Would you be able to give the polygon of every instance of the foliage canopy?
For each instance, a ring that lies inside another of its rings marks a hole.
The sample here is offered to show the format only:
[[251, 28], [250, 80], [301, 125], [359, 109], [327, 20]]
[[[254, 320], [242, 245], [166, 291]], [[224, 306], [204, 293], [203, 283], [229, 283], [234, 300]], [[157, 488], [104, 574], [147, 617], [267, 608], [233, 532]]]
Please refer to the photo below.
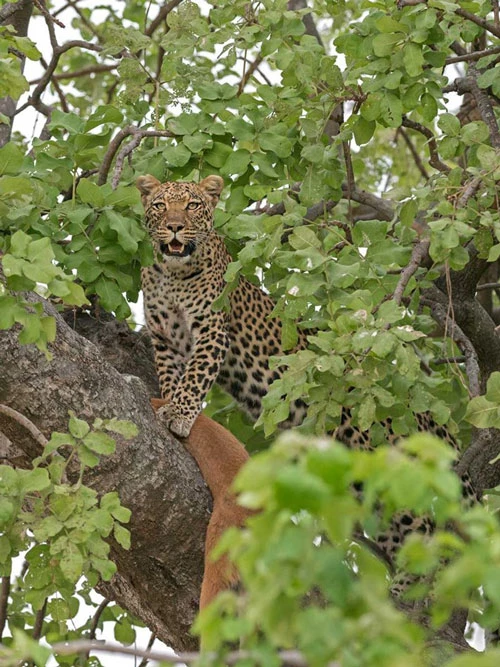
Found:
[[[415, 435], [388, 449], [379, 421], [391, 416], [396, 433], [406, 437], [415, 430], [414, 414], [428, 412], [476, 454], [473, 480], [479, 493], [500, 483], [491, 461], [500, 451], [500, 342], [495, 331], [500, 229], [497, 184], [500, 174], [500, 134], [497, 117], [500, 88], [498, 7], [489, 0], [451, 0], [269, 1], [167, 2], [35, 3], [30, 39], [13, 9], [32, 12], [30, 0], [0, 6], [0, 128], [0, 253], [5, 280], [0, 283], [0, 330], [20, 325], [19, 340], [48, 353], [56, 335], [55, 321], [22, 293], [35, 291], [66, 308], [108, 312], [127, 319], [140, 291], [140, 267], [154, 260], [141, 217], [136, 176], [149, 173], [161, 180], [197, 180], [215, 172], [225, 177], [226, 190], [214, 221], [235, 259], [227, 271], [228, 291], [241, 274], [261, 283], [276, 299], [275, 315], [282, 319], [284, 349], [293, 350], [299, 326], [308, 330], [310, 348], [274, 361], [288, 368], [268, 394], [257, 433], [220, 390], [212, 390], [207, 410], [252, 449], [262, 449], [287, 415], [289, 402], [300, 397], [310, 405], [302, 428], [253, 460], [238, 482], [245, 503], [262, 509], [247, 531], [223, 540], [239, 566], [246, 594], [225, 593], [198, 623], [210, 649], [240, 638], [253, 656], [237, 664], [279, 664], [278, 649], [298, 648], [312, 666], [338, 659], [342, 665], [488, 665], [499, 659], [495, 652], [455, 658], [444, 644], [429, 650], [427, 641], [448, 626], [457, 630], [456, 607], [470, 610], [470, 618], [494, 629], [500, 617], [499, 543], [494, 494], [483, 507], [463, 508], [449, 449], [429, 436]], [[47, 620], [41, 634], [48, 643], [76, 636], [69, 623], [76, 613], [75, 583], [84, 573], [89, 586], [113, 573], [103, 538], [112, 534], [126, 548], [129, 537], [122, 525], [128, 515], [116, 496], [100, 499], [80, 482], [67, 486], [56, 448], [70, 445], [83, 466], [93, 466], [114, 447], [109, 436], [72, 415], [68, 435], [55, 434], [30, 473], [1, 465], [0, 554], [3, 575], [9, 578], [11, 558], [26, 548], [25, 530], [36, 544], [27, 554], [28, 568], [9, 604], [9, 629], [16, 639], [0, 664], [13, 664], [23, 656], [45, 665], [46, 654], [23, 640], [17, 630], [33, 631], [40, 609]], [[367, 538], [376, 536], [393, 512], [404, 508], [433, 516], [437, 528], [431, 539], [412, 534], [389, 567], [353, 536], [360, 524]], [[371, 432], [374, 452], [350, 451], [321, 437], [336, 427], [343, 407], [351, 410], [355, 426]], [[388, 593], [394, 564], [419, 577], [409, 596], [415, 618], [404, 614]], [[28, 110], [38, 112], [44, 127], [33, 136], [21, 130]], [[117, 640], [133, 642], [130, 621], [118, 611]], [[28, 82], [24, 60], [41, 62], [40, 78]], [[492, 451], [481, 449], [483, 428], [496, 444]], [[85, 659], [60, 656], [60, 664], [85, 664]], [[416, 613], [426, 600], [429, 628]], [[362, 500], [352, 495], [355, 482], [365, 485]], [[50, 45], [38, 41], [43, 29]]]

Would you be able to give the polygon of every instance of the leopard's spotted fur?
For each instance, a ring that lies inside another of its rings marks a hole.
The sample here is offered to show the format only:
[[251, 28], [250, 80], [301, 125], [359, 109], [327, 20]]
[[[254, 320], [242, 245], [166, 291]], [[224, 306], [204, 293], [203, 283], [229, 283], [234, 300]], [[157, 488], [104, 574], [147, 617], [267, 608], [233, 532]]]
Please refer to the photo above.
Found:
[[[274, 307], [272, 299], [243, 277], [230, 297], [230, 312], [213, 312], [212, 305], [225, 286], [224, 275], [231, 258], [222, 240], [212, 228], [213, 211], [223, 186], [222, 178], [210, 175], [199, 184], [179, 182], [161, 184], [149, 175], [137, 180], [145, 208], [145, 220], [158, 260], [153, 266], [144, 268], [142, 274], [146, 319], [153, 341], [162, 397], [169, 399], [169, 406], [161, 410], [173, 432], [182, 437], [187, 436], [209, 390], [216, 380], [256, 419], [261, 411], [261, 400], [280, 373], [269, 369], [269, 356], [282, 354], [280, 321], [268, 317]], [[305, 404], [298, 400], [293, 406], [287, 426], [299, 424], [305, 418]], [[299, 347], [306, 346], [305, 334], [301, 334]]]
[[[175, 182], [161, 183], [150, 175], [138, 178], [137, 185], [142, 195], [146, 223], [157, 258], [155, 265], [143, 269], [142, 277], [147, 325], [151, 333], [162, 394], [169, 403], [159, 410], [172, 431], [182, 437], [188, 436], [208, 391], [216, 380], [256, 419], [261, 411], [261, 399], [268, 391], [270, 384], [281, 375], [280, 369], [270, 370], [268, 364], [269, 356], [282, 354], [280, 321], [269, 317], [275, 305], [271, 298], [243, 277], [230, 296], [230, 313], [212, 311], [212, 304], [225, 287], [224, 275], [231, 258], [222, 240], [213, 229], [213, 212], [223, 187], [223, 180], [218, 176], [209, 176], [199, 183]], [[390, 558], [400, 546], [406, 535], [417, 530], [429, 533], [432, 524], [426, 519], [403, 514], [394, 518], [392, 530], [379, 536], [380, 547]], [[362, 432], [351, 423], [350, 413], [344, 409], [341, 424], [332, 435], [352, 448], [370, 449], [370, 432]], [[416, 430], [432, 432], [446, 440], [457, 450], [457, 444], [446, 428], [435, 423], [430, 414], [416, 415]], [[301, 424], [307, 408], [302, 401], [296, 401], [291, 407], [289, 418], [284, 427]], [[396, 439], [389, 419], [384, 423], [389, 443]], [[464, 480], [466, 496], [476, 497], [469, 481]], [[306, 346], [306, 338], [304, 332], [299, 332], [298, 349]]]

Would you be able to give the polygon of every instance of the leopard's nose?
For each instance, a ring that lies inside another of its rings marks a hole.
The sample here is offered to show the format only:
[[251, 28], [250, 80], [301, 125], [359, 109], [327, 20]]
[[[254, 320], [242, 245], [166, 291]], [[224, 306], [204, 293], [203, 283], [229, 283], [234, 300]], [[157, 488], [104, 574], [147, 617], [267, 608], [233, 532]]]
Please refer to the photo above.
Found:
[[183, 222], [182, 222], [171, 221], [166, 224], [167, 229], [175, 233], [184, 227], [184, 226]]

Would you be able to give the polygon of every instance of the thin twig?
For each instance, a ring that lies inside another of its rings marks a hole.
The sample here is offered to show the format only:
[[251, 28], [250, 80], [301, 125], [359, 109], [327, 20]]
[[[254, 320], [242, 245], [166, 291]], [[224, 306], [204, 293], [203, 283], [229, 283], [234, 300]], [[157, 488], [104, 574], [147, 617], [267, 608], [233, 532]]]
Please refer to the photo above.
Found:
[[481, 284], [476, 287], [476, 291], [489, 290], [496, 289], [500, 288], [500, 283], [496, 282], [488, 282], [490, 283], [485, 283]]
[[159, 26], [166, 18], [170, 12], [182, 2], [182, 0], [170, 0], [170, 2], [167, 2], [159, 11], [158, 15], [151, 22], [149, 26], [145, 29], [144, 34], [150, 36], [154, 33]]
[[460, 196], [457, 201], [457, 207], [461, 208], [465, 207], [470, 198], [474, 196], [477, 192], [480, 187], [484, 177], [481, 174], [471, 179], [465, 186]]
[[409, 263], [402, 271], [393, 295], [393, 299], [399, 306], [401, 303], [404, 291], [410, 279], [419, 268], [423, 260], [427, 258], [430, 244], [430, 240], [423, 240], [416, 244], [413, 249]]
[[468, 11], [461, 8], [454, 9], [455, 14], [464, 18], [474, 23], [497, 37], [500, 37], [500, 28], [496, 26], [488, 21]]
[[99, 605], [92, 619], [89, 636], [89, 640], [95, 640], [97, 627], [101, 616], [106, 607], [110, 604], [111, 601], [107, 599], [103, 599]]
[[[155, 633], [151, 633], [146, 650], [146, 651], [150, 651], [156, 639], [156, 635]], [[144, 657], [138, 667], [147, 667], [147, 665], [149, 661], [147, 657]]]
[[66, 28], [65, 24], [63, 23], [52, 15], [51, 15], [45, 5], [45, 0], [33, 0], [34, 3], [39, 10], [44, 16], [46, 20], [57, 25], [62, 28]]
[[402, 137], [410, 152], [418, 169], [425, 180], [429, 180], [429, 175], [422, 161], [420, 156], [408, 135], [405, 130], [400, 126], [396, 132], [396, 140], [399, 135]]
[[[59, 97], [61, 103], [61, 107], [64, 112], [67, 113], [70, 111], [66, 98], [60, 86], [54, 76], [51, 77], [51, 82]], [[43, 56], [40, 60], [41, 65], [47, 70], [48, 65]]]
[[448, 57], [445, 62], [445, 65], [448, 65], [460, 62], [476, 61], [484, 57], [500, 53], [500, 46], [488, 49], [466, 53], [462, 55], [452, 56]]
[[238, 89], [238, 95], [242, 94], [246, 85], [251, 77], [257, 69], [262, 62], [264, 58], [259, 54], [256, 58], [250, 65], [247, 69], [246, 66], [246, 60], [244, 61], [245, 69], [241, 80]]
[[0, 597], [0, 643], [2, 643], [3, 634], [7, 620], [8, 598], [9, 598], [11, 581], [10, 580], [10, 576], [3, 576], [2, 579]]
[[35, 440], [37, 442], [43, 447], [45, 447], [48, 441], [38, 428], [25, 416], [16, 410], [4, 404], [0, 404], [0, 413], [5, 415], [16, 421], [29, 431]]
[[84, 13], [77, 5], [73, 0], [68, 0], [68, 4], [73, 8], [80, 18], [82, 22], [92, 34], [97, 37], [99, 41], [101, 41], [101, 37], [96, 28], [86, 17]]
[[429, 154], [430, 154], [429, 164], [436, 169], [444, 173], [450, 173], [450, 167], [441, 161], [438, 153], [436, 141], [432, 131], [420, 123], [414, 121], [404, 116], [402, 122], [403, 126], [421, 133], [428, 139]]
[[[78, 78], [87, 76], [90, 74], [94, 74], [111, 71], [117, 68], [118, 64], [97, 64], [92, 66], [88, 66], [77, 70], [52, 75], [52, 81], [56, 80], [58, 81], [68, 79], [72, 80]], [[31, 86], [39, 83], [41, 79], [39, 78], [28, 82]]]
[[463, 353], [465, 358], [465, 368], [469, 382], [469, 394], [473, 397], [480, 395], [480, 369], [477, 355], [473, 345], [469, 339], [450, 315], [446, 306], [430, 298], [422, 297], [421, 303], [430, 307], [433, 317], [437, 320]]
[[346, 167], [347, 187], [346, 191], [348, 206], [348, 219], [352, 222], [352, 194], [355, 189], [355, 182], [354, 171], [353, 169], [349, 142], [343, 140], [342, 145], [343, 154]]
[[36, 614], [35, 622], [32, 635], [33, 639], [37, 640], [40, 639], [42, 633], [43, 623], [45, 619], [46, 614], [46, 610], [48, 598], [46, 598], [42, 607]]
[[454, 356], [452, 357], [448, 357], [432, 359], [428, 362], [434, 365], [455, 364], [464, 363], [466, 359], [465, 356]]
[[[202, 655], [198, 652], [190, 652], [180, 653], [176, 655], [158, 651], [150, 651], [121, 646], [107, 644], [96, 641], [78, 640], [71, 642], [63, 642], [54, 644], [51, 650], [57, 655], [69, 655], [86, 651], [94, 651], [143, 657], [160, 662], [173, 663], [182, 662], [188, 664], [198, 661]], [[291, 650], [287, 651], [280, 651], [277, 655], [281, 661], [291, 667], [308, 667], [308, 662], [299, 651]], [[252, 658], [254, 654], [249, 650], [241, 650], [227, 653], [224, 657], [225, 665], [233, 665], [241, 660]], [[328, 662], [324, 667], [340, 667], [339, 662]], [[204, 654], [203, 657], [209, 660], [217, 658], [217, 654]]]
[[15, 111], [16, 115], [20, 113], [30, 106], [36, 106], [40, 101], [41, 96], [47, 86], [58, 63], [61, 55], [72, 48], [82, 48], [97, 52], [101, 52], [103, 48], [98, 45], [87, 42], [83, 40], [72, 40], [54, 48], [52, 57], [45, 72], [37, 85], [31, 94], [27, 102], [21, 106]]

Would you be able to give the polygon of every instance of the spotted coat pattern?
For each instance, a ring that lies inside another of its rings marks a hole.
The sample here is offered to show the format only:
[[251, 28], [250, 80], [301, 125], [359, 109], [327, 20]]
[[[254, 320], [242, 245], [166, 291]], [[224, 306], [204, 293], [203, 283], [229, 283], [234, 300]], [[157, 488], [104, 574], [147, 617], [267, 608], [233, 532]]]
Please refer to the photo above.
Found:
[[[142, 276], [146, 319], [153, 343], [162, 395], [168, 402], [159, 412], [172, 432], [182, 437], [187, 437], [209, 390], [216, 381], [225, 389], [256, 419], [261, 411], [261, 401], [273, 381], [281, 376], [280, 369], [270, 370], [268, 362], [270, 356], [282, 354], [280, 321], [269, 316], [275, 305], [271, 298], [243, 277], [230, 296], [230, 312], [214, 312], [211, 305], [225, 287], [224, 274], [231, 259], [223, 241], [213, 229], [213, 213], [223, 186], [220, 176], [209, 176], [199, 183], [177, 182], [161, 183], [150, 175], [140, 177], [137, 182], [145, 210], [145, 223], [151, 237], [157, 260], [154, 265], [143, 269]], [[378, 539], [381, 550], [391, 558], [406, 536], [416, 530], [428, 533], [433, 529], [429, 520], [405, 513], [394, 517], [392, 529], [380, 535]], [[371, 449], [370, 432], [363, 432], [353, 425], [349, 411], [343, 410], [341, 424], [332, 435], [352, 448]], [[457, 444], [446, 428], [435, 423], [430, 413], [416, 415], [417, 430], [431, 432], [446, 440], [457, 450]], [[284, 428], [300, 424], [305, 417], [306, 405], [299, 400], [292, 404], [288, 421], [283, 424]], [[396, 439], [390, 419], [384, 422], [389, 443]], [[464, 479], [465, 494], [471, 497], [475, 495], [469, 481]], [[305, 333], [299, 332], [298, 349], [306, 346]]]

